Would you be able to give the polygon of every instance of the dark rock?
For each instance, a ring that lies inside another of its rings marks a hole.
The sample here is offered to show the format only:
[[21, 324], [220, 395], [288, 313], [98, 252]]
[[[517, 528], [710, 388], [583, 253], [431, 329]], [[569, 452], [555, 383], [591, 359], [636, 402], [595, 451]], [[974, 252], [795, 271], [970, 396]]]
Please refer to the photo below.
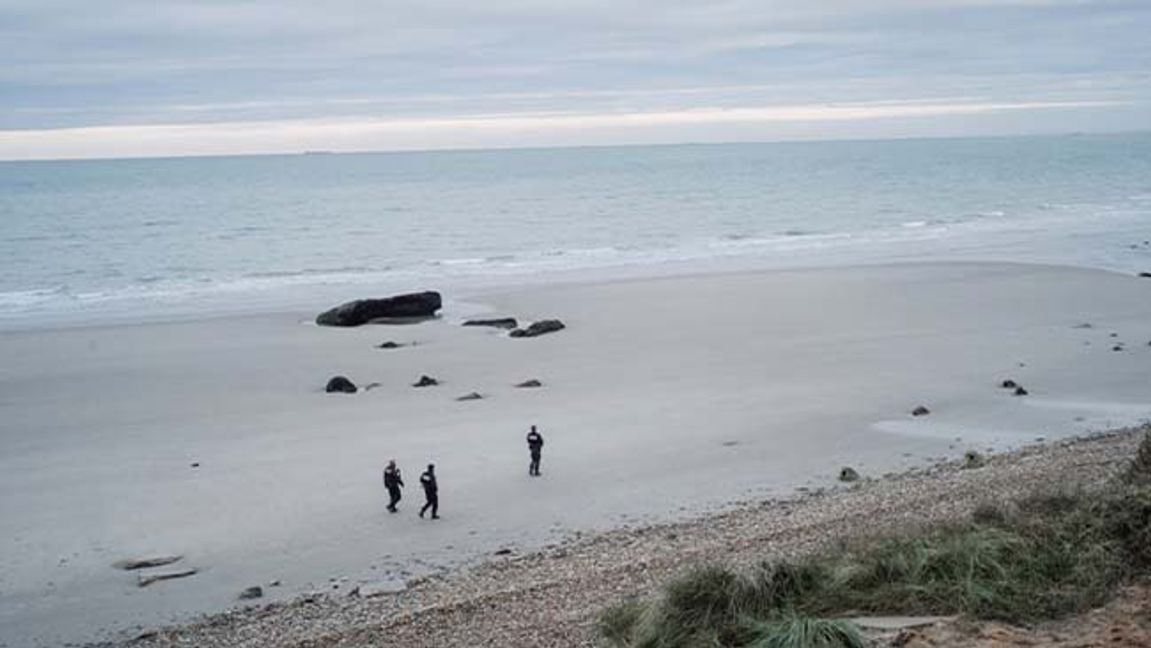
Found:
[[461, 325], [466, 326], [479, 326], [492, 327], [504, 329], [517, 329], [518, 323], [515, 318], [497, 318], [495, 319], [487, 319], [467, 320]]
[[1025, 396], [1029, 394], [1029, 393], [1024, 387], [1020, 386], [1014, 390], [1013, 395], [1018, 396]]
[[411, 385], [418, 388], [421, 387], [435, 386], [439, 384], [438, 380], [432, 377], [425, 375], [421, 375], [420, 379], [415, 383]]
[[263, 589], [259, 586], [252, 586], [245, 589], [240, 593], [238, 599], [245, 600], [255, 599], [263, 597]]
[[442, 300], [440, 294], [434, 291], [406, 294], [380, 299], [368, 299], [349, 302], [321, 313], [316, 319], [317, 325], [345, 327], [357, 326], [374, 321], [423, 318], [433, 317], [442, 306]]
[[378, 382], [373, 382], [366, 385], [362, 388], [364, 392], [383, 386]]
[[534, 322], [526, 328], [512, 330], [509, 334], [510, 337], [518, 338], [527, 337], [534, 337], [564, 329], [565, 325], [560, 320], [550, 319]]
[[385, 341], [374, 348], [381, 349], [395, 349], [403, 347], [405, 345], [392, 341]]
[[1118, 333], [1113, 332], [1109, 334], [1110, 339], [1111, 338], [1116, 338], [1118, 337]]
[[168, 565], [181, 560], [183, 556], [175, 555], [137, 559], [129, 559], [116, 562], [112, 566], [118, 569], [125, 570], [134, 570], [151, 568]]
[[1151, 278], [1151, 272], [1140, 272], [1138, 276], [1142, 278]]
[[924, 416], [930, 414], [930, 410], [924, 406], [918, 406], [912, 410], [911, 415], [916, 417], [920, 416]]
[[512, 550], [508, 548], [503, 548], [494, 552], [494, 555], [500, 556], [509, 555], [512, 553]]
[[854, 482], [860, 479], [859, 473], [854, 469], [850, 467], [843, 467], [840, 472], [838, 478], [841, 482]]
[[975, 469], [983, 466], [986, 462], [983, 456], [978, 451], [970, 450], [965, 453], [963, 467], [965, 469]]
[[1118, 352], [1124, 350], [1124, 348], [1121, 344], [1117, 344], [1112, 347], [1112, 351]]
[[347, 378], [343, 376], [335, 376], [329, 380], [325, 388], [326, 393], [357, 393], [357, 387]]
[[1007, 379], [1001, 383], [1001, 387], [1005, 389], [1013, 389], [1019, 386], [1015, 381], [1011, 379]]
[[193, 569], [188, 569], [180, 571], [160, 573], [147, 576], [139, 576], [137, 583], [138, 587], [146, 587], [156, 582], [166, 580], [184, 578], [197, 574], [199, 570]]
[[523, 382], [516, 384], [515, 387], [520, 388], [536, 388], [544, 386], [539, 380], [534, 379], [530, 379]]
[[473, 392], [456, 398], [457, 401], [466, 401], [477, 400], [484, 399], [482, 395], [476, 392]]
[[1086, 322], [1074, 326], [1073, 328], [1078, 329], [1092, 329], [1093, 327], [1094, 326], [1090, 323], [1086, 323]]
[[199, 468], [201, 464], [198, 462], [194, 462], [189, 465], [193, 468]]

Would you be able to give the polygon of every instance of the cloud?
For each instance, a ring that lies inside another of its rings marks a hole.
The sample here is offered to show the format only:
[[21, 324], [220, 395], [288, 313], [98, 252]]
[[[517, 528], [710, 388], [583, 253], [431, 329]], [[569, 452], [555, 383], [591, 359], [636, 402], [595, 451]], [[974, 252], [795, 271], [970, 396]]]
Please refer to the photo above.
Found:
[[940, 103], [927, 100], [857, 104], [694, 109], [690, 110], [607, 114], [498, 114], [436, 119], [324, 119], [142, 126], [107, 126], [52, 130], [0, 131], [0, 158], [13, 159], [156, 156], [161, 155], [224, 155], [240, 152], [291, 153], [309, 150], [352, 151], [490, 147], [508, 146], [508, 141], [538, 145], [577, 145], [583, 143], [610, 142], [622, 136], [635, 143], [674, 142], [687, 129], [709, 128], [723, 134], [746, 127], [781, 126], [780, 134], [787, 134], [787, 126], [884, 120], [974, 116], [1001, 112], [1075, 110], [1123, 106], [1122, 102]]
[[97, 10], [72, 0], [0, 0], [0, 40], [6, 44], [0, 75], [0, 130], [21, 132], [106, 127], [341, 120], [382, 123], [416, 119], [459, 121], [494, 113], [626, 114], [674, 114], [708, 110], [925, 99], [938, 103], [957, 96], [992, 105], [1079, 102], [1076, 110], [1045, 110], [1063, 120], [1064, 130], [1088, 130], [1106, 111], [1114, 128], [1151, 127], [1137, 109], [1107, 112], [1114, 101], [1146, 106], [1151, 102], [1151, 5], [1137, 0], [839, 0], [719, 0], [703, 3], [674, 0], [492, 0], [482, 3], [460, 0], [331, 0], [325, 3], [297, 0], [104, 0]]

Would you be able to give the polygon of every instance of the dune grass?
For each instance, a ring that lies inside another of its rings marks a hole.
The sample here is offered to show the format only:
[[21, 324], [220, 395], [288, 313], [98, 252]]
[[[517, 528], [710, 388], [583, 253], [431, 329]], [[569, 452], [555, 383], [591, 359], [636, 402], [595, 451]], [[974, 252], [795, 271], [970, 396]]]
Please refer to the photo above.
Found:
[[1034, 496], [1004, 505], [982, 505], [968, 521], [934, 526], [899, 536], [856, 540], [800, 561], [767, 562], [741, 573], [720, 565], [700, 565], [668, 583], [659, 595], [645, 601], [631, 601], [609, 608], [600, 619], [600, 636], [608, 646], [619, 648], [855, 648], [864, 644], [856, 628], [832, 618], [855, 615], [964, 615], [975, 618], [1020, 622], [1057, 618], [1102, 605], [1124, 580], [1151, 572], [1151, 431], [1141, 444], [1137, 458], [1122, 476], [1099, 492], [1062, 492]]

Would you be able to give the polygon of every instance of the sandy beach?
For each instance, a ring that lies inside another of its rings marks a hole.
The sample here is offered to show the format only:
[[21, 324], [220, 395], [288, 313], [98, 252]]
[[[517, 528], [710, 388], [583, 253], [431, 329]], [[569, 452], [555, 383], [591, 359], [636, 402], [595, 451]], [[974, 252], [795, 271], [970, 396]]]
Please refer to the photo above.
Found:
[[[32, 646], [130, 637], [151, 628], [230, 608], [245, 587], [262, 585], [264, 602], [390, 586], [474, 564], [502, 548], [519, 554], [591, 533], [692, 519], [835, 484], [843, 465], [872, 478], [958, 458], [967, 450], [1001, 451], [1139, 423], [1151, 417], [1146, 387], [1151, 376], [1151, 280], [1094, 270], [1004, 264], [942, 263], [691, 276], [559, 285], [450, 295], [441, 318], [421, 324], [333, 329], [312, 325], [314, 314], [352, 295], [338, 295], [311, 311], [179, 322], [2, 333], [0, 348], [0, 646]], [[500, 330], [459, 326], [464, 317], [560, 318], [568, 328], [539, 338], [513, 340]], [[179, 554], [178, 567], [199, 570], [190, 577], [138, 587], [136, 574], [111, 567], [117, 560]], [[418, 473], [431, 461], [440, 475], [442, 520], [419, 520]], [[398, 514], [388, 515], [379, 473], [389, 458], [397, 459], [408, 485]], [[542, 478], [529, 478], [524, 433], [537, 423], [546, 438]], [[337, 373], [374, 388], [352, 395], [323, 393], [324, 382]], [[426, 373], [442, 384], [422, 389], [409, 386]], [[1025, 397], [999, 387], [1008, 378], [1026, 387]], [[322, 634], [322, 617], [292, 641]], [[531, 390], [512, 386], [530, 378], [544, 385]], [[389, 339], [405, 347], [375, 349]], [[482, 400], [456, 401], [474, 391]], [[931, 414], [910, 416], [921, 405]]]

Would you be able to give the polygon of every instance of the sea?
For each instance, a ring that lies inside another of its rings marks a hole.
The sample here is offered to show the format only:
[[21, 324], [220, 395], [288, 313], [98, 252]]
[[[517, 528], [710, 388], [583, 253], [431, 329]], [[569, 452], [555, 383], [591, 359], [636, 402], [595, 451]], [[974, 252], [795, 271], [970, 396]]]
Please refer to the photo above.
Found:
[[0, 328], [21, 328], [330, 306], [332, 301], [410, 290], [439, 289], [464, 293], [487, 287], [558, 281], [736, 270], [950, 260], [987, 260], [1086, 266], [1128, 273], [1151, 271], [1151, 133], [1027, 137], [600, 147], [505, 150], [289, 155], [77, 161], [0, 162]]

